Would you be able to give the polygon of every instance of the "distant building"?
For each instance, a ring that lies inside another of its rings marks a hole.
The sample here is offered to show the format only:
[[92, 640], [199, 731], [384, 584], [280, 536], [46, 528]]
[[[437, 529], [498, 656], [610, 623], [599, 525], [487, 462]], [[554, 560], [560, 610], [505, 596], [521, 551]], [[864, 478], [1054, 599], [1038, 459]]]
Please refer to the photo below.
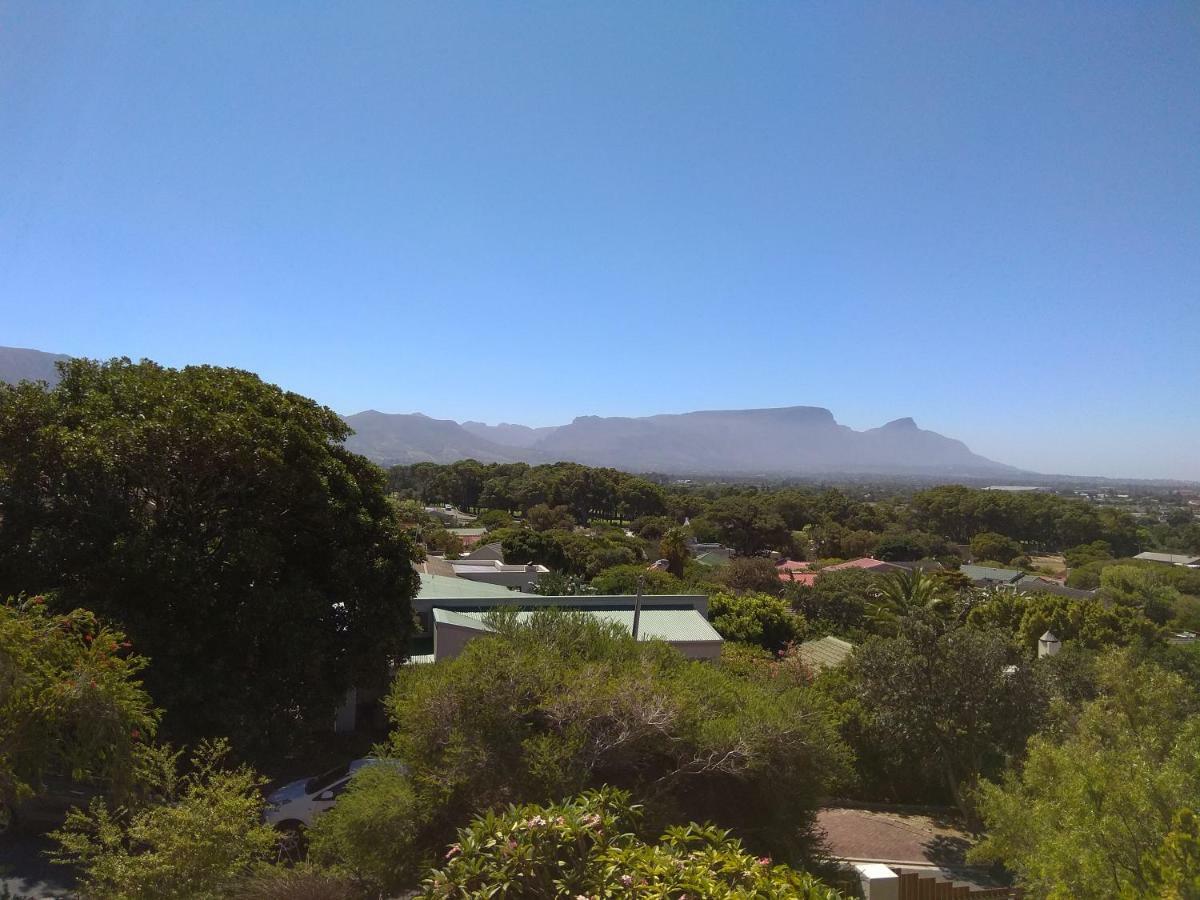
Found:
[[[456, 657], [468, 641], [493, 631], [485, 621], [487, 612], [502, 608], [515, 609], [520, 618], [541, 607], [583, 612], [602, 621], [616, 622], [631, 631], [635, 597], [624, 595], [542, 596], [511, 591], [492, 585], [467, 582], [461, 579], [422, 575], [421, 590], [413, 604], [418, 623], [418, 634], [415, 638], [410, 659], [415, 662], [429, 662]], [[691, 659], [717, 659], [723, 640], [707, 621], [708, 599], [703, 595], [652, 595], [643, 597], [639, 623], [639, 640], [664, 640]]]
[[1054, 580], [1032, 575], [1024, 575], [1011, 585], [1015, 590], [1033, 593], [1047, 593], [1072, 599], [1089, 599], [1095, 596], [1095, 591], [1073, 588]]
[[502, 545], [500, 542], [493, 542], [481, 545], [477, 544], [471, 551], [461, 556], [458, 561], [487, 560], [492, 560], [502, 562], [504, 561]]
[[457, 509], [448, 503], [441, 506], [428, 506], [423, 509], [426, 513], [438, 519], [449, 527], [466, 527], [478, 517]]
[[959, 572], [978, 586], [1014, 585], [1026, 574], [1019, 570], [964, 564], [959, 568]]
[[1136, 555], [1135, 559], [1150, 561], [1164, 564], [1191, 567], [1200, 567], [1200, 557], [1188, 554], [1176, 554], [1152, 552], [1143, 552]]
[[531, 590], [536, 586], [540, 576], [549, 572], [548, 568], [539, 564], [515, 565], [507, 565], [496, 559], [451, 560], [451, 566], [456, 577], [467, 580], [523, 590]]
[[476, 545], [486, 532], [486, 528], [453, 527], [448, 530], [459, 538], [466, 549]]

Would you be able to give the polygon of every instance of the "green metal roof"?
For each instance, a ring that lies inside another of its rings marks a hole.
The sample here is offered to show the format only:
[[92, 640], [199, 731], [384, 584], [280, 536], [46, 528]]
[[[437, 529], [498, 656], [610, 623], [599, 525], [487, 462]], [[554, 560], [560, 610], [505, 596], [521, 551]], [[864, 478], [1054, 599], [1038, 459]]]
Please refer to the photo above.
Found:
[[[639, 640], [650, 640], [657, 639], [669, 642], [721, 642], [722, 638], [702, 615], [694, 609], [645, 609], [641, 611], [639, 625]], [[456, 613], [436, 608], [433, 610], [435, 621], [472, 627], [459, 620], [471, 619], [480, 630], [488, 630], [483, 620], [488, 613], [474, 612]], [[632, 631], [633, 610], [594, 609], [572, 610], [583, 612], [602, 621], [619, 623], [628, 631]], [[531, 611], [518, 611], [517, 615], [518, 621], [531, 615]]]
[[802, 661], [813, 669], [818, 671], [840, 665], [853, 651], [854, 645], [846, 641], [832, 636], [828, 636], [818, 639], [804, 642], [799, 646], [799, 651]]
[[712, 552], [705, 552], [695, 557], [695, 561], [700, 564], [710, 567], [719, 567], [729, 564], [729, 557], [723, 554]]
[[522, 592], [510, 590], [501, 585], [496, 585], [450, 576], [420, 573], [421, 586], [417, 596], [421, 600], [479, 599], [497, 597], [516, 599], [531, 596]]
[[1003, 583], [1013, 583], [1022, 577], [1024, 573], [1018, 570], [972, 565], [962, 565], [959, 570], [962, 575], [974, 581], [984, 580]]

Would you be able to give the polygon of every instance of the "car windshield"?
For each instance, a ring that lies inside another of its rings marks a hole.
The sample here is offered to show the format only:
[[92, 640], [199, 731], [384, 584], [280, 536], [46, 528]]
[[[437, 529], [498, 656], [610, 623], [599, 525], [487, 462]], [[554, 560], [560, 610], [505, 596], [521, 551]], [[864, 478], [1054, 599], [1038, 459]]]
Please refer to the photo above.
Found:
[[350, 768], [349, 764], [346, 764], [314, 777], [308, 780], [305, 785], [305, 790], [306, 794], [313, 794], [323, 790], [331, 785], [340, 779], [344, 778], [349, 774]]

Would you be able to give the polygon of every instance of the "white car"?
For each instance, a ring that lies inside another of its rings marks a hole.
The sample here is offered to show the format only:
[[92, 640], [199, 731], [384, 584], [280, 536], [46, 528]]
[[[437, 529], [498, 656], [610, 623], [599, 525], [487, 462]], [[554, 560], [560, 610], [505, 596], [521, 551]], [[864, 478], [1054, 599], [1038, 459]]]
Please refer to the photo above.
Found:
[[283, 830], [294, 831], [310, 827], [318, 816], [332, 807], [338, 798], [347, 788], [353, 775], [363, 767], [384, 763], [400, 766], [395, 760], [363, 758], [313, 777], [292, 782], [276, 790], [267, 797], [267, 805], [264, 815], [265, 822]]

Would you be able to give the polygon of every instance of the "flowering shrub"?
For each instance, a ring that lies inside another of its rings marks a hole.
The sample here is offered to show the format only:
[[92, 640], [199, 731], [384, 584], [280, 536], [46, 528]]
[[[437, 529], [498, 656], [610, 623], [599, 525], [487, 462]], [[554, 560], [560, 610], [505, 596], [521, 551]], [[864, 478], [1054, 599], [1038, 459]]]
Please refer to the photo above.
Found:
[[459, 833], [459, 840], [446, 850], [444, 868], [434, 871], [424, 884], [424, 899], [477, 897], [512, 898], [534, 897], [573, 900], [602, 900], [606, 898], [646, 898], [650, 900], [700, 900], [704, 898], [791, 898], [798, 900], [833, 900], [841, 895], [806, 874], [749, 854], [723, 829], [693, 824], [669, 828], [656, 845], [643, 842], [632, 832], [640, 818], [640, 808], [630, 804], [628, 793], [605, 787], [554, 806], [512, 806], [502, 813], [486, 812]]
[[43, 776], [53, 775], [100, 780], [106, 786], [122, 787], [128, 776], [136, 744], [153, 736], [159, 716], [137, 677], [147, 660], [133, 653], [125, 635], [102, 624], [92, 613], [81, 609], [62, 615], [50, 613], [42, 595], [0, 602], [0, 811], [39, 789]]

